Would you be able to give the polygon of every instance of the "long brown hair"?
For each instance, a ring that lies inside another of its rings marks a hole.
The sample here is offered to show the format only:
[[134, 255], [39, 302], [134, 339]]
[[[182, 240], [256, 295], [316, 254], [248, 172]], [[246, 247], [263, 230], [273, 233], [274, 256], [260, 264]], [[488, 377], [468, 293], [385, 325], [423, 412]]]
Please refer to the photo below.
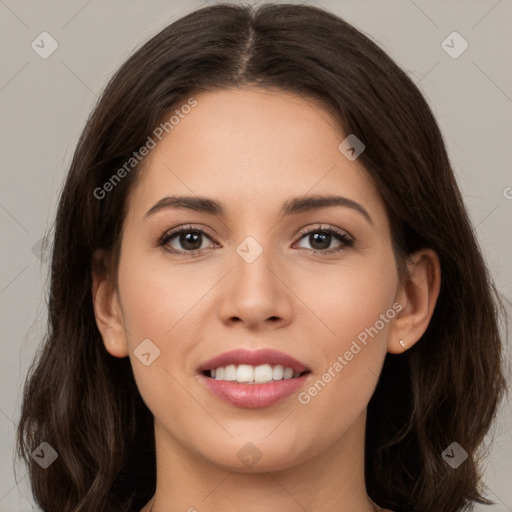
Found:
[[[305, 97], [322, 99], [338, 117], [344, 134], [354, 134], [367, 146], [360, 159], [379, 190], [389, 215], [397, 264], [402, 277], [405, 256], [420, 248], [429, 246], [439, 254], [442, 272], [441, 290], [430, 325], [420, 341], [401, 355], [387, 354], [378, 385], [368, 407], [365, 459], [366, 486], [371, 499], [398, 512], [447, 512], [463, 510], [473, 502], [490, 503], [481, 495], [480, 448], [506, 390], [499, 320], [504, 309], [485, 264], [453, 174], [440, 130], [425, 99], [407, 75], [371, 40], [342, 19], [316, 6], [278, 3], [253, 6], [220, 4], [199, 9], [172, 23], [138, 49], [110, 80], [81, 135], [60, 197], [54, 229], [48, 314], [48, 332], [26, 380], [18, 437], [18, 453], [28, 465], [33, 494], [44, 512], [138, 511], [154, 495], [156, 476], [153, 418], [138, 392], [128, 358], [118, 359], [107, 354], [96, 324], [91, 295], [91, 270], [93, 250], [104, 247], [112, 256], [113, 269], [117, 264], [126, 200], [143, 161], [115, 183], [115, 189], [100, 199], [94, 193], [143, 146], [156, 127], [187, 98], [199, 92], [251, 85], [290, 91]], [[58, 459], [45, 470], [29, 456], [42, 442], [48, 442], [58, 454]], [[456, 470], [449, 466], [440, 454], [455, 440], [469, 455]]]

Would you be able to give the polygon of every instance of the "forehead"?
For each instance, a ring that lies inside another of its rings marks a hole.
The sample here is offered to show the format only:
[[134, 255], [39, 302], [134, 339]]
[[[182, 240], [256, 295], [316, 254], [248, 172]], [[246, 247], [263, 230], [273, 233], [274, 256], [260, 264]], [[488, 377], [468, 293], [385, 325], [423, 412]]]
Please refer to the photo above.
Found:
[[246, 207], [262, 213], [275, 207], [275, 214], [287, 199], [293, 196], [337, 193], [367, 205], [378, 216], [384, 212], [380, 196], [366, 170], [358, 160], [351, 161], [337, 148], [346, 137], [342, 131], [338, 118], [326, 104], [315, 99], [286, 92], [253, 88], [204, 92], [193, 96], [198, 104], [175, 118], [176, 123], [148, 155], [136, 186], [131, 195], [129, 213], [141, 217], [157, 200], [166, 195], [181, 194], [213, 197], [226, 205], [227, 215], [233, 215]]

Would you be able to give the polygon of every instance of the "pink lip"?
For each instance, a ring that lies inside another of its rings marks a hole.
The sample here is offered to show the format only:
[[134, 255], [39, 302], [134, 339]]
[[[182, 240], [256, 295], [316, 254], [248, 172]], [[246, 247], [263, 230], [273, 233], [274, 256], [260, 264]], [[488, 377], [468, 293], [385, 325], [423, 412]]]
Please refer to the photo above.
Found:
[[213, 394], [225, 401], [238, 407], [251, 408], [267, 407], [298, 391], [309, 377], [311, 372], [295, 378], [256, 384], [239, 383], [235, 381], [226, 381], [213, 379], [202, 372], [220, 367], [224, 367], [231, 364], [247, 364], [254, 366], [265, 364], [276, 365], [291, 368], [296, 372], [302, 373], [310, 369], [306, 365], [294, 358], [282, 352], [271, 349], [262, 349], [254, 351], [243, 349], [236, 349], [216, 356], [200, 365], [198, 369], [200, 379]]
[[292, 368], [296, 372], [301, 373], [309, 369], [308, 367], [296, 359], [282, 352], [271, 349], [262, 349], [254, 351], [250, 351], [245, 349], [236, 349], [219, 355], [212, 358], [205, 362], [198, 368], [198, 372], [201, 372], [233, 364], [237, 365], [242, 364], [246, 364], [254, 366], [265, 364], [269, 364], [273, 366], [280, 364], [284, 367]]
[[227, 381], [217, 380], [199, 373], [199, 377], [211, 392], [223, 400], [235, 406], [245, 408], [258, 408], [267, 407], [299, 391], [311, 374], [307, 373], [299, 377], [259, 384], [253, 384], [239, 383], [235, 381]]

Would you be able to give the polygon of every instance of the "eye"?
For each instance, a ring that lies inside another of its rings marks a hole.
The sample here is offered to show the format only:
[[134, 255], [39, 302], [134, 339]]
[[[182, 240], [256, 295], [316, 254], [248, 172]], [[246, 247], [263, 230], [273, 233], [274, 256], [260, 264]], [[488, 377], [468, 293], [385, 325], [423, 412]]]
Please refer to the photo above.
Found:
[[[166, 251], [182, 256], [194, 256], [199, 254], [205, 247], [203, 246], [204, 238], [213, 240], [204, 230], [188, 225], [173, 230], [164, 234], [158, 242], [158, 246], [164, 247]], [[344, 250], [354, 244], [354, 240], [344, 232], [336, 228], [320, 226], [306, 231], [302, 231], [300, 240], [307, 240], [312, 246], [310, 251], [316, 254], [325, 254], [336, 253]], [[340, 246], [328, 249], [332, 242], [337, 240]], [[209, 247], [220, 246], [214, 243]], [[176, 247], [177, 244], [182, 247]]]
[[[157, 245], [162, 246], [171, 253], [188, 256], [197, 254], [204, 248], [202, 243], [204, 237], [211, 239], [204, 230], [190, 226], [183, 226], [164, 234]], [[181, 248], [176, 248], [172, 246], [171, 242], [175, 237], [176, 239], [174, 243], [181, 245]]]
[[[312, 252], [316, 254], [318, 253], [327, 254], [339, 252], [353, 245], [354, 241], [344, 232], [335, 228], [329, 227], [323, 228], [321, 226], [301, 233], [301, 240], [306, 239], [312, 246]], [[333, 239], [340, 241], [340, 247], [328, 249]]]

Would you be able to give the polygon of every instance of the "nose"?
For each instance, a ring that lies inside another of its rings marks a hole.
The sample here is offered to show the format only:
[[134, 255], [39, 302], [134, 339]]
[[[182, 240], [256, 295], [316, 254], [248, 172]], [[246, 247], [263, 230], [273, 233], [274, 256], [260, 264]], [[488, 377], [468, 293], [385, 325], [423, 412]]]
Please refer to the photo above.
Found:
[[218, 291], [220, 295], [218, 311], [219, 316], [225, 325], [238, 323], [248, 328], [254, 330], [282, 327], [291, 322], [293, 314], [293, 294], [289, 283], [290, 279], [278, 257], [273, 256], [270, 250], [263, 249], [261, 253], [254, 261], [250, 262], [235, 252], [231, 261], [232, 269], [226, 277]]

